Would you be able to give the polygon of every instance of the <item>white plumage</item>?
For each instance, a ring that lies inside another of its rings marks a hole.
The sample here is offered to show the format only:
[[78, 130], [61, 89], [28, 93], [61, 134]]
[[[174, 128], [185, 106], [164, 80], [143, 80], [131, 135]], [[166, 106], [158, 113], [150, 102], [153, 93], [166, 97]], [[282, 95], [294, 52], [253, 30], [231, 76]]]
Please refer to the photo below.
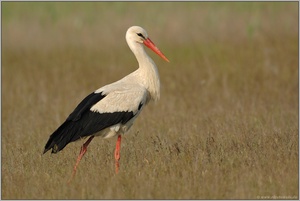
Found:
[[98, 91], [98, 90], [94, 93], [102, 93], [102, 94], [106, 95], [102, 100], [97, 103], [92, 107], [91, 106], [91, 111], [102, 113], [108, 112], [110, 113], [118, 111], [132, 111], [135, 115], [138, 111], [138, 107], [140, 103], [144, 105], [149, 98], [150, 96], [146, 88], [140, 85], [136, 84], [116, 84], [114, 88], [112, 88], [110, 84], [106, 87], [100, 88], [99, 92]]

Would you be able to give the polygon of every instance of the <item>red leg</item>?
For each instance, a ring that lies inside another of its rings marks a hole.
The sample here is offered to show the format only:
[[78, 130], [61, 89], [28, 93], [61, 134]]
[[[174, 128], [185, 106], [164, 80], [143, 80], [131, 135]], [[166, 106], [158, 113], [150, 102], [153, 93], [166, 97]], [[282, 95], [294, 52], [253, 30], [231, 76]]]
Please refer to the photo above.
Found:
[[91, 136], [82, 146], [78, 157], [75, 165], [73, 171], [72, 175], [68, 182], [69, 183], [71, 181], [75, 174], [80, 161], [85, 153], [86, 153], [87, 149], [87, 148], [89, 144], [92, 140], [94, 137], [95, 136]]
[[116, 144], [115, 155], [115, 159], [116, 173], [118, 173], [119, 167], [120, 154], [121, 140], [121, 135], [118, 135], [117, 143]]

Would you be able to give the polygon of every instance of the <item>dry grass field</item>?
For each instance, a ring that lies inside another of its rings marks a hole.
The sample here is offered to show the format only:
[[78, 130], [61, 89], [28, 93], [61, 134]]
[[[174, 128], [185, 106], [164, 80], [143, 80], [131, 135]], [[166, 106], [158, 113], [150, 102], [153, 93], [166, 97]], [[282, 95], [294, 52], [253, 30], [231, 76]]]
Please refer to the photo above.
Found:
[[[298, 167], [299, 152], [298, 134], [299, 130], [298, 39], [298, 2], [137, 2], [87, 2], [2, 2], [2, 74], [1, 187], [2, 199], [298, 199], [299, 177]], [[65, 119], [86, 95], [104, 85], [117, 80], [135, 70], [138, 65], [125, 40], [125, 32], [131, 25], [140, 25], [146, 29], [150, 37], [169, 59], [169, 64], [148, 50], [159, 69], [162, 85], [160, 102], [148, 104], [127, 135], [123, 137], [119, 175], [114, 172], [114, 151], [116, 138], [108, 139], [95, 138], [90, 145], [71, 184], [67, 184], [83, 140], [72, 143], [57, 154], [41, 154], [49, 136]]]

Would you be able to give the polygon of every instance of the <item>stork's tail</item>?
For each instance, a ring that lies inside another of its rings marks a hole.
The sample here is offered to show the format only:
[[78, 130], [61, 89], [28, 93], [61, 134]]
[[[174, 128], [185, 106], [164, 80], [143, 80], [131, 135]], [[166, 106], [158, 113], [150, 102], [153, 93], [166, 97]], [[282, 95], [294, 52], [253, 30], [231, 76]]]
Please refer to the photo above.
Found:
[[50, 137], [48, 141], [45, 146], [45, 148], [43, 154], [44, 154], [51, 149], [52, 149], [52, 152], [50, 153], [56, 153], [60, 151], [69, 143], [73, 141], [73, 137], [76, 133], [75, 134], [76, 130], [74, 128], [74, 123], [75, 122], [66, 120], [51, 136], [50, 134]]

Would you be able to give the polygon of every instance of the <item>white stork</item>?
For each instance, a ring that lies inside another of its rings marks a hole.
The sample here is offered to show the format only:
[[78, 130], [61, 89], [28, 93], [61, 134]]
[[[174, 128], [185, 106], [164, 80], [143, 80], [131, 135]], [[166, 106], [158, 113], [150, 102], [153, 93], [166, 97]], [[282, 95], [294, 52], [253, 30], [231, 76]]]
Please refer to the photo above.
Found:
[[89, 144], [95, 136], [100, 136], [104, 138], [109, 138], [118, 135], [115, 152], [116, 172], [118, 172], [120, 155], [121, 135], [127, 132], [132, 125], [134, 121], [146, 104], [151, 100], [157, 101], [160, 97], [160, 82], [157, 68], [153, 60], [149, 57], [144, 49], [143, 44], [152, 50], [166, 61], [169, 61], [150, 39], [146, 31], [142, 28], [138, 26], [131, 26], [126, 33], [126, 40], [130, 49], [134, 54], [139, 64], [139, 68], [130, 74], [120, 80], [102, 87], [93, 92], [83, 99], [60, 127], [51, 134], [49, 139], [45, 146], [44, 153], [51, 149], [53, 154], [62, 150], [68, 143], [87, 137], [90, 137], [82, 146], [74, 168], [73, 173], [71, 178], [75, 175], [77, 167], [81, 159], [86, 152]]

